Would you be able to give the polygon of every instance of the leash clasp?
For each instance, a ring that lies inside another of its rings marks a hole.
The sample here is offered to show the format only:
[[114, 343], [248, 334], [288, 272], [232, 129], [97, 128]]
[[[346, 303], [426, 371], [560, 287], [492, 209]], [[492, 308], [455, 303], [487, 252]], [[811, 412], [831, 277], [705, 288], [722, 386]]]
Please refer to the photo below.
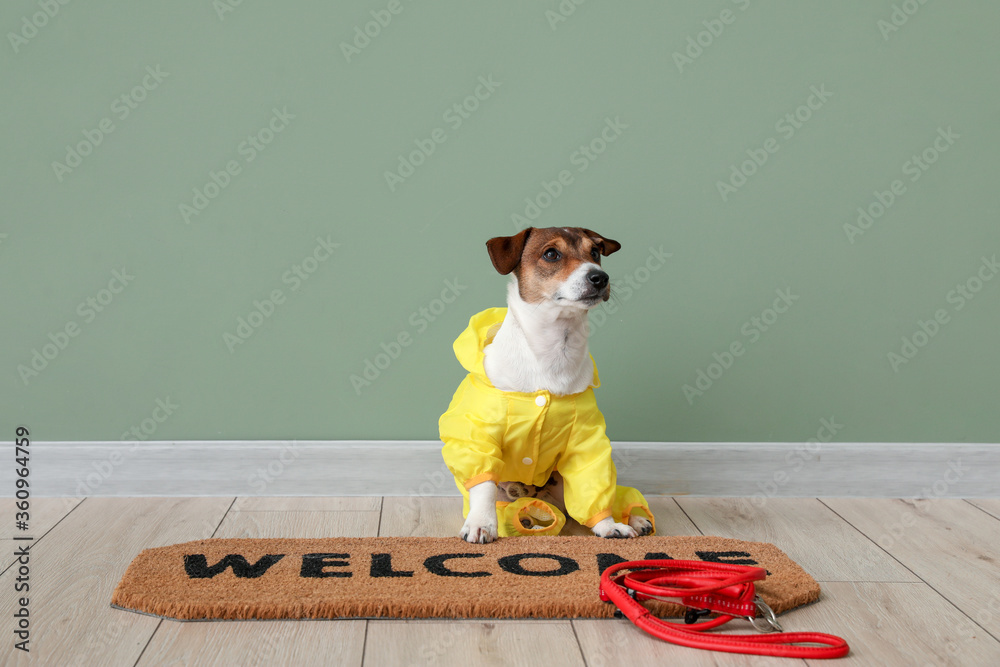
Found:
[[760, 595], [755, 595], [754, 600], [757, 614], [752, 617], [746, 617], [757, 631], [762, 633], [779, 632], [784, 632], [778, 621], [774, 612], [761, 597]]

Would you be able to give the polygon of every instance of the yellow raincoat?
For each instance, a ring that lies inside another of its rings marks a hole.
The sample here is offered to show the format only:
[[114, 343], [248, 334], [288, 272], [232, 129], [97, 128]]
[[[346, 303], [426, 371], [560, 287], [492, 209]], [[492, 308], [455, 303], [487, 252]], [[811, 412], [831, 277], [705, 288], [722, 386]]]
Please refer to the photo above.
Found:
[[[605, 421], [596, 404], [593, 389], [600, 384], [595, 364], [593, 384], [581, 393], [558, 396], [544, 390], [527, 393], [497, 390], [490, 382], [484, 370], [484, 348], [491, 343], [506, 314], [507, 308], [490, 308], [473, 316], [467, 329], [455, 340], [454, 349], [459, 361], [468, 372], [438, 423], [443, 446], [443, 457], [464, 497], [463, 514], [467, 517], [469, 509], [468, 489], [484, 481], [502, 482], [515, 481], [538, 487], [545, 485], [555, 470], [563, 476], [566, 513], [589, 528], [608, 516], [626, 524], [632, 513], [654, 520], [640, 492], [629, 487], [617, 487], [610, 442], [605, 433]], [[499, 535], [522, 534], [552, 534], [563, 526], [557, 509], [541, 500], [532, 498], [530, 508], [521, 503], [497, 502]], [[539, 519], [539, 509], [551, 508], [551, 520]], [[522, 531], [517, 516], [534, 526]]]

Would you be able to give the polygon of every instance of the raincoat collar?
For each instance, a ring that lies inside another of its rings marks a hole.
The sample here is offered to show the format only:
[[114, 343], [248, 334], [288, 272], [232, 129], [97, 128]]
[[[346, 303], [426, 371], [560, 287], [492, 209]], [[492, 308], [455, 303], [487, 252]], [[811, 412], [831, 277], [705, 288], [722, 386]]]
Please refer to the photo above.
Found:
[[[491, 343], [502, 323], [507, 312], [507, 307], [495, 307], [480, 312], [470, 318], [469, 325], [454, 342], [453, 347], [457, 358], [464, 368], [478, 380], [488, 386], [493, 387], [484, 371], [484, 348]], [[591, 386], [595, 388], [601, 386], [596, 365], [591, 354], [591, 361], [595, 372]]]

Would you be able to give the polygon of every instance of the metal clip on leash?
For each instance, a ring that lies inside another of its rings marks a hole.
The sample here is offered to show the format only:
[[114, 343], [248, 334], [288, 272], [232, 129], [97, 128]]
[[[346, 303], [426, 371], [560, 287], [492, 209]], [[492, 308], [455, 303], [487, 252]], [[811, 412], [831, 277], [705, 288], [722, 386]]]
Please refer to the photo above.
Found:
[[755, 595], [754, 599], [756, 610], [756, 615], [746, 617], [758, 632], [769, 633], [774, 631], [783, 632], [783, 629], [777, 620], [776, 615], [770, 607], [759, 595]]
[[[767, 572], [761, 568], [721, 563], [677, 560], [645, 560], [623, 562], [609, 567], [602, 573], [600, 593], [601, 600], [613, 603], [617, 608], [615, 615], [623, 614], [644, 631], [669, 642], [694, 648], [748, 654], [815, 659], [844, 657], [850, 651], [845, 639], [829, 634], [809, 632], [783, 632], [773, 611], [755, 591], [754, 582], [764, 580]], [[681, 604], [688, 608], [683, 623], [668, 622], [655, 617], [640, 602], [646, 599], [656, 599]], [[704, 632], [722, 625], [736, 617], [746, 618], [761, 635], [725, 635]], [[704, 622], [697, 620], [712, 613], [719, 615]], [[613, 576], [621, 570], [633, 570], [629, 573]]]

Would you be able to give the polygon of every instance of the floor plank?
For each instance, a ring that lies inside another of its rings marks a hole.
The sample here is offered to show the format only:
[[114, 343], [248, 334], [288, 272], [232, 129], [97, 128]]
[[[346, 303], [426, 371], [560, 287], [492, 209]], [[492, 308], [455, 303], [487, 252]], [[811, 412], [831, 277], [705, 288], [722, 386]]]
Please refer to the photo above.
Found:
[[[80, 503], [81, 499], [77, 498], [31, 498], [29, 509], [29, 531], [20, 531], [15, 529], [14, 520], [16, 509], [16, 500], [12, 498], [0, 499], [0, 514], [4, 519], [0, 525], [0, 539], [5, 543], [12, 540], [15, 535], [20, 536], [28, 535], [34, 538], [33, 542], [37, 543], [55, 525], [66, 516]], [[6, 549], [0, 559], [0, 573], [5, 570], [16, 560]]]
[[[686, 667], [800, 667], [806, 664], [803, 660], [740, 655], [693, 649], [672, 644], [652, 636], [639, 629], [626, 619], [573, 619], [573, 624], [588, 667], [619, 667], [624, 664], [633, 667], [661, 667], [665, 665], [682, 665]], [[748, 623], [737, 624], [734, 620], [733, 625], [744, 631], [749, 627]]]
[[[139, 665], [272, 665], [283, 664], [306, 665], [360, 665], [364, 648], [366, 620], [296, 621], [247, 621], [187, 623], [166, 620], [154, 634]], [[214, 535], [219, 538], [273, 538], [372, 537], [377, 535], [379, 522], [379, 503], [368, 499], [336, 498], [260, 498], [260, 503], [234, 503], [233, 507], [270, 507], [259, 511], [229, 511]], [[338, 511], [332, 507], [352, 508]], [[376, 510], [358, 510], [359, 506]]]
[[890, 581], [911, 582], [919, 579], [876, 546], [865, 536], [816, 499], [769, 498], [762, 504], [745, 498], [679, 498], [678, 503], [705, 534], [755, 541], [771, 542], [781, 549], [818, 581]]
[[231, 511], [381, 511], [381, 498], [377, 496], [353, 496], [351, 497], [238, 497]]
[[[462, 499], [451, 497], [385, 497], [383, 501], [382, 524], [379, 536], [457, 537], [464, 522], [462, 515]], [[589, 529], [568, 518], [561, 535], [592, 535]]]
[[379, 535], [397, 537], [407, 536], [422, 537], [457, 537], [464, 522], [462, 515], [462, 497], [417, 497], [383, 497], [382, 502], [382, 514]]
[[[941, 666], [976, 666], [1000, 664], [1000, 643], [969, 621], [963, 614], [924, 583], [909, 583], [831, 582], [824, 584], [823, 596], [817, 603], [791, 611], [780, 618], [785, 631], [817, 631], [838, 635], [846, 639], [851, 648], [850, 655], [834, 663], [846, 667], [880, 665], [888, 667]], [[808, 664], [817, 666], [834, 664], [826, 660], [810, 660]]]
[[181, 622], [164, 620], [143, 655], [137, 667], [154, 666], [208, 666], [227, 667], [231, 665], [250, 666], [278, 665], [313, 666], [335, 665], [356, 667], [361, 666], [366, 620], [336, 621], [258, 621], [236, 622]]
[[583, 667], [585, 664], [569, 621], [536, 620], [526, 621], [447, 621], [425, 620], [393, 621], [370, 620], [366, 643], [364, 665], [368, 667], [394, 666], [398, 665], [448, 667], [469, 667], [475, 665], [488, 665], [520, 667], [527, 665], [544, 665], [548, 667]]
[[[156, 618], [110, 608], [111, 594], [129, 563], [142, 549], [210, 537], [233, 500], [229, 498], [132, 498], [128, 499], [88, 498], [53, 529], [30, 557], [31, 654], [14, 649], [13, 641], [5, 640], [0, 646], [0, 665], [133, 665], [159, 622]], [[9, 620], [13, 613], [13, 596], [3, 594], [0, 598], [0, 616]], [[0, 590], [12, 590], [14, 569], [0, 576]]]
[[891, 499], [824, 499], [825, 503], [851, 523], [992, 634], [995, 639], [1000, 637], [1000, 520], [958, 499], [895, 500]]
[[271, 512], [230, 512], [223, 521], [214, 537], [227, 538], [313, 538], [336, 537], [376, 537], [378, 530], [379, 512], [369, 512], [349, 511], [343, 512], [321, 511], [303, 511]]
[[687, 536], [703, 534], [697, 525], [693, 522], [674, 498], [669, 496], [645, 496], [656, 523], [656, 534], [663, 536]]
[[[781, 621], [786, 631], [817, 631], [843, 636], [851, 647], [851, 655], [835, 663], [841, 665], [908, 667], [920, 665], [977, 665], [1000, 664], [1000, 643], [969, 622], [967, 618], [924, 583], [831, 582], [824, 585], [824, 594], [819, 602], [782, 614]], [[589, 667], [618, 666], [626, 655], [628, 664], [638, 667], [668, 664], [773, 666], [804, 663], [797, 660], [731, 655], [689, 649], [672, 645], [641, 632], [626, 621], [579, 619], [572, 621]], [[732, 631], [745, 631], [748, 625], [732, 621]], [[832, 664], [825, 660], [805, 661], [812, 665]]]
[[997, 518], [1000, 518], [1000, 498], [994, 499], [969, 499], [967, 502], [984, 511]]
[[[131, 558], [144, 548], [209, 537], [301, 537], [400, 535], [456, 536], [462, 522], [460, 497], [384, 498], [260, 498], [232, 499], [37, 499], [33, 503], [32, 533], [52, 529], [31, 555], [32, 660], [8, 643], [0, 647], [0, 664], [132, 664], [141, 655], [140, 665], [317, 664], [370, 665], [531, 664], [560, 665], [744, 665], [799, 664], [803, 662], [695, 651], [654, 640], [622, 620], [462, 621], [414, 620], [275, 621], [200, 623], [166, 621], [109, 608], [110, 594]], [[844, 635], [852, 645], [852, 654], [838, 665], [1000, 665], [1000, 518], [1000, 500], [767, 499], [762, 507], [741, 499], [648, 497], [660, 535], [705, 534], [774, 542], [823, 583], [823, 595], [818, 603], [782, 614], [781, 621], [789, 631], [815, 630]], [[0, 614], [11, 618], [12, 600], [0, 598]], [[12, 570], [0, 577], [0, 587], [12, 586]]]
[[[384, 497], [380, 536], [420, 536], [443, 537], [457, 536], [464, 522], [462, 515], [462, 499], [458, 497]], [[658, 535], [699, 535], [697, 529], [671, 497], [663, 496], [648, 496], [647, 501], [655, 518]], [[567, 517], [567, 523], [561, 534], [587, 536], [592, 535], [592, 531]]]

